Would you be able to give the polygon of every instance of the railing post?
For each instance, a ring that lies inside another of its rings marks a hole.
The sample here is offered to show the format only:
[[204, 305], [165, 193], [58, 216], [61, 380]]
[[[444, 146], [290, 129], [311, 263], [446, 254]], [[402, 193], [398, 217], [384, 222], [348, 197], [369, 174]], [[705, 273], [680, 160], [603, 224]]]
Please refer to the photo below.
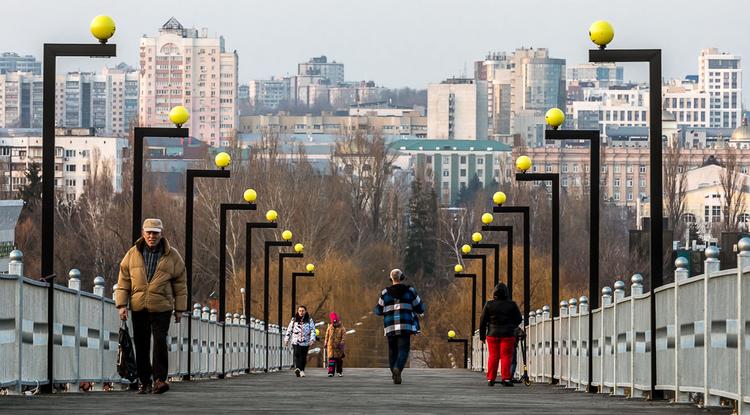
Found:
[[[557, 338], [558, 344], [554, 349], [558, 356], [555, 362], [559, 362], [560, 370], [558, 374], [560, 377], [559, 382], [559, 386], [566, 386], [563, 382], [563, 375], [567, 375], [569, 383], [569, 372], [566, 371], [563, 365], [563, 356], [567, 350], [566, 346], [569, 344], [569, 339], [568, 333], [563, 332], [563, 321], [567, 319], [569, 327], [568, 308], [568, 304], [567, 300], [560, 301], [559, 318], [559, 323], [560, 329]], [[554, 323], [554, 317], [553, 319], [553, 325]]]
[[536, 377], [536, 382], [542, 382], [544, 373], [543, 369], [544, 359], [544, 341], [542, 319], [543, 314], [542, 309], [536, 309], [535, 324], [536, 346]]
[[750, 347], [748, 343], [747, 323], [745, 322], [747, 318], [743, 312], [743, 269], [750, 266], [750, 238], [744, 237], [737, 244], [739, 252], [737, 258], [737, 294], [738, 336], [737, 349], [738, 353], [737, 362], [737, 380], [738, 388], [737, 413], [741, 414], [745, 412], [747, 403], [744, 402], [746, 392], [743, 389], [743, 383], [742, 368], [745, 363], [743, 361], [743, 349]]
[[546, 378], [548, 369], [550, 374], [551, 375], [554, 370], [547, 367], [548, 357], [551, 364], [552, 340], [551, 336], [547, 337], [546, 330], [547, 325], [552, 324], [551, 317], [550, 308], [547, 304], [542, 307], [542, 326], [544, 343], [543, 346], [544, 353], [543, 364], [542, 381], [547, 382], [548, 380]]
[[643, 398], [644, 394], [643, 391], [635, 387], [636, 357], [636, 346], [635, 323], [635, 308], [636, 304], [635, 297], [643, 295], [643, 275], [636, 273], [631, 278], [631, 304], [630, 323], [631, 333], [629, 374], [631, 390], [630, 398]]
[[[675, 394], [674, 403], [685, 403], [690, 401], [689, 397], [689, 393], [680, 391], [681, 386], [679, 373], [680, 371], [681, 335], [680, 308], [680, 299], [679, 295], [681, 283], [689, 278], [689, 273], [688, 268], [689, 262], [685, 257], [677, 257], [674, 263], [675, 267], [674, 280], [674, 332], [675, 339], [674, 366]], [[707, 344], [704, 340], [704, 346]]]
[[711, 344], [711, 324], [712, 314], [710, 308], [709, 294], [710, 276], [720, 270], [720, 262], [718, 258], [719, 252], [718, 248], [712, 246], [708, 246], [705, 251], [706, 259], [704, 263], [704, 328], [703, 332], [704, 362], [704, 407], [715, 407], [720, 405], [720, 401], [718, 396], [712, 395], [710, 393], [709, 381], [711, 377], [711, 358], [710, 354]]
[[[569, 388], [574, 387], [573, 374], [572, 356], [576, 355], [576, 360], [578, 360], [578, 349], [579, 339], [577, 333], [577, 328], [576, 330], [575, 345], [573, 342], [573, 337], [574, 333], [572, 325], [574, 320], [571, 318], [577, 315], [576, 309], [577, 305], [577, 300], [571, 297], [568, 301], [569, 308], [568, 311], [568, 348], [567, 346], [568, 353], [567, 364], [568, 382], [566, 387]], [[576, 323], [581, 319], [576, 318]]]
[[81, 315], [81, 298], [80, 291], [81, 283], [80, 278], [81, 274], [78, 269], [71, 269], [68, 274], [69, 278], [68, 283], [68, 288], [76, 291], [75, 332], [74, 336], [75, 362], [75, 374], [73, 382], [68, 384], [68, 392], [79, 392], [81, 364], [80, 349], [80, 337]]
[[617, 383], [618, 353], [618, 319], [619, 321], [617, 302], [625, 298], [625, 283], [619, 279], [614, 285], [615, 290], [614, 293], [613, 318], [612, 325], [613, 323], [612, 338], [612, 349], [613, 368], [612, 372], [613, 380], [613, 388], [612, 395], [617, 396], [624, 396], [624, 387], [618, 387]]
[[599, 393], [609, 393], [611, 392], [607, 386], [605, 386], [605, 373], [604, 369], [606, 356], [606, 346], [605, 342], [606, 336], [605, 324], [606, 320], [604, 316], [605, 307], [612, 304], [612, 288], [604, 286], [601, 291], [602, 293], [602, 298], [600, 310], [600, 336], [599, 343], [600, 365], [599, 369], [600, 373], [600, 384]]
[[[92, 390], [103, 390], [104, 388], [105, 375], [104, 354], [104, 335], [105, 329], [104, 317], [105, 303], [104, 299], [105, 287], [105, 281], [103, 277], [97, 276], [94, 280], [94, 286], [93, 293], [99, 297], [100, 303], [100, 309], [101, 309], [99, 321], [100, 323], [99, 328], [100, 338], [98, 352], [100, 364], [100, 382], [93, 385]], [[80, 316], [79, 318], [79, 328], [80, 326]]]
[[17, 276], [17, 287], [16, 291], [17, 299], [17, 306], [15, 320], [16, 324], [15, 331], [15, 340], [18, 347], [17, 353], [18, 363], [16, 393], [22, 394], [23, 364], [23, 319], [24, 295], [23, 291], [24, 281], [24, 274], [23, 253], [19, 250], [12, 250], [9, 255], [10, 262], [8, 266], [9, 274]]
[[[582, 361], [588, 362], [588, 352], [589, 348], [588, 341], [585, 347], [583, 346], [582, 341], [584, 333], [588, 333], [588, 322], [585, 327], [582, 327], [582, 316], [587, 315], [590, 320], [591, 317], [589, 307], [588, 296], [581, 296], [578, 301], [579, 303], [578, 336], [579, 358], [577, 364], [578, 364], [579, 382], [577, 390], [585, 391], [590, 381], [588, 378], [585, 382], [583, 380], [584, 371], [581, 370]], [[585, 372], [587, 378], [588, 376], [588, 368]], [[586, 356], [581, 355], [585, 352]]]

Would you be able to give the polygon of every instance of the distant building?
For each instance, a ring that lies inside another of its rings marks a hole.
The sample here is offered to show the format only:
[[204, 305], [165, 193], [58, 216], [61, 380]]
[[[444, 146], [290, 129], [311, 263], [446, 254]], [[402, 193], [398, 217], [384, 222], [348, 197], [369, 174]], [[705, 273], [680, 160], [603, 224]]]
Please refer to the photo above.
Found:
[[462, 78], [450, 78], [438, 84], [429, 84], [428, 89], [428, 119], [427, 137], [438, 139], [454, 139], [483, 140], [487, 138], [488, 124], [487, 97], [487, 81]]
[[209, 37], [207, 29], [184, 28], [175, 18], [171, 18], [159, 29], [159, 34], [153, 37], [145, 36], [140, 39], [140, 77], [139, 124], [146, 126], [174, 126], [168, 119], [170, 109], [177, 105], [184, 105], [190, 113], [190, 119], [186, 125], [192, 134], [211, 145], [227, 146], [234, 136], [237, 125], [237, 105], [238, 85], [237, 81], [238, 57], [236, 52], [226, 52], [224, 37]]
[[624, 67], [611, 63], [582, 63], [584, 64], [570, 65], [567, 68], [567, 82], [575, 81], [582, 82], [590, 82], [595, 83], [600, 87], [606, 88], [611, 86], [622, 85], [624, 82]]
[[0, 128], [42, 128], [42, 121], [43, 81], [41, 75], [35, 75], [29, 72], [8, 72], [0, 74]]
[[258, 134], [265, 133], [319, 135], [323, 134], [341, 136], [355, 129], [366, 129], [379, 132], [385, 136], [396, 135], [423, 137], [427, 136], [427, 117], [413, 110], [386, 110], [381, 114], [375, 109], [363, 110], [353, 110], [355, 115], [337, 115], [325, 114], [318, 116], [307, 115], [303, 116], [294, 116], [282, 114], [276, 115], [268, 115], [246, 116], [240, 117], [239, 133], [244, 134]]
[[[64, 199], [71, 201], [76, 200], [84, 191], [91, 173], [93, 169], [108, 169], [111, 175], [114, 192], [122, 192], [122, 173], [123, 159], [127, 154], [128, 140], [123, 138], [92, 136], [90, 129], [57, 129], [55, 143], [55, 189], [63, 194]], [[3, 176], [0, 190], [4, 192], [17, 192], [26, 182], [25, 172], [32, 163], [38, 163], [41, 171], [42, 159], [42, 135], [16, 135], [0, 134], [0, 170], [10, 173]]]
[[467, 187], [474, 176], [478, 178], [484, 188], [495, 182], [502, 183], [508, 180], [512, 163], [510, 146], [493, 141], [483, 140], [441, 139], [422, 139], [406, 138], [391, 143], [390, 148], [398, 153], [396, 164], [403, 169], [414, 171], [414, 176], [421, 179], [435, 190], [443, 206], [456, 204], [461, 189]]
[[334, 60], [329, 62], [326, 56], [322, 55], [322, 56], [310, 58], [308, 62], [298, 64], [298, 69], [297, 74], [300, 76], [308, 75], [309, 76], [319, 76], [326, 81], [327, 84], [336, 85], [345, 82], [344, 71], [344, 63], [338, 63]]
[[0, 55], [0, 74], [4, 74], [12, 72], [27, 72], [36, 75], [42, 75], [42, 63], [36, 60], [35, 56], [29, 55], [21, 56], [16, 53], [10, 52], [5, 52]]
[[256, 109], [274, 110], [278, 109], [282, 102], [289, 102], [290, 98], [290, 78], [278, 79], [272, 78], [269, 80], [253, 80], [248, 83], [248, 98], [252, 106]]

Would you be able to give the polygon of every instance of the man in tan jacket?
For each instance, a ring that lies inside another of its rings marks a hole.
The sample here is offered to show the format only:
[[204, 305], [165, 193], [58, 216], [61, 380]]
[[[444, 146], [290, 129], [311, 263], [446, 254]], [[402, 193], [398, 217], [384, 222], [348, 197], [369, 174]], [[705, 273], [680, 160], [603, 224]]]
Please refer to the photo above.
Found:
[[[167, 381], [168, 363], [167, 334], [173, 309], [175, 313], [175, 323], [179, 323], [183, 312], [187, 311], [187, 296], [186, 273], [184, 261], [176, 249], [172, 247], [162, 235], [162, 221], [158, 219], [146, 219], [143, 224], [141, 238], [130, 248], [121, 262], [117, 289], [115, 293], [115, 300], [121, 320], [127, 320], [129, 304], [132, 313], [137, 369], [140, 382], [139, 394], [153, 393], [158, 394], [166, 392], [169, 388]], [[153, 368], [149, 358], [152, 334], [154, 339], [153, 354]]]

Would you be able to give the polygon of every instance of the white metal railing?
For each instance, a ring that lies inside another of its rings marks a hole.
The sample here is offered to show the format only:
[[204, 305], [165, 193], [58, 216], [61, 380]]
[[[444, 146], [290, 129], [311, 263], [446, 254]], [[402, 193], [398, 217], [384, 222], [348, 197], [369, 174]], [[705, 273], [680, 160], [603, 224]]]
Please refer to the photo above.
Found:
[[[71, 269], [68, 287], [55, 284], [54, 319], [54, 384], [68, 384], [68, 391], [76, 391], [81, 382], [91, 382], [95, 389], [101, 389], [105, 383], [128, 383], [117, 375], [115, 362], [118, 348], [118, 334], [121, 323], [113, 300], [104, 296], [104, 278], [96, 277], [93, 293], [80, 291], [80, 272]], [[47, 371], [47, 303], [48, 283], [23, 277], [22, 255], [17, 250], [9, 265], [9, 275], [0, 275], [0, 372], [0, 387], [11, 393], [20, 393], [25, 387], [48, 384]], [[220, 374], [222, 358], [222, 325], [226, 324], [225, 348], [226, 352], [225, 368], [227, 376], [238, 375], [246, 371], [259, 372], [265, 369], [265, 342], [264, 323], [253, 318], [247, 323], [244, 315], [226, 314], [226, 323], [218, 322], [216, 311], [195, 303], [192, 314], [185, 313], [180, 324], [171, 324], [167, 336], [169, 377], [187, 376], [187, 363], [188, 343], [192, 342], [191, 377], [209, 377]], [[270, 343], [276, 352], [270, 354], [273, 364], [269, 365], [269, 371], [278, 366], [278, 348], [280, 332], [278, 325], [270, 325]], [[292, 349], [285, 346], [282, 359], [283, 366], [288, 368], [292, 360]], [[192, 319], [192, 340], [187, 338], [187, 318]], [[250, 344], [248, 344], [248, 329], [250, 333]], [[129, 318], [128, 325], [132, 334]]]
[[[650, 293], [643, 293], [642, 276], [633, 275], [630, 296], [625, 297], [625, 284], [621, 281], [616, 282], [614, 293], [608, 286], [602, 289], [602, 307], [589, 312], [587, 297], [560, 302], [560, 317], [550, 318], [549, 306], [531, 313], [526, 330], [529, 374], [532, 381], [551, 382], [551, 327], [555, 324], [555, 377], [561, 386], [584, 391], [588, 383], [588, 318], [593, 318], [593, 371], [592, 383], [602, 393], [640, 397], [651, 388], [651, 354], [655, 348], [657, 361], [656, 389], [674, 392], [675, 402], [689, 402], [689, 393], [702, 393], [705, 406], [718, 406], [720, 397], [736, 401], [738, 413], [750, 413], [750, 298], [750, 239], [744, 238], [738, 244], [737, 269], [721, 270], [716, 249], [707, 249], [703, 274], [688, 278], [687, 261], [681, 258], [676, 261], [675, 282], [656, 288], [657, 330], [655, 347], [650, 344]], [[479, 371], [486, 365], [479, 361], [482, 345], [476, 333], [473, 339], [472, 370]], [[523, 370], [519, 353], [517, 373]]]

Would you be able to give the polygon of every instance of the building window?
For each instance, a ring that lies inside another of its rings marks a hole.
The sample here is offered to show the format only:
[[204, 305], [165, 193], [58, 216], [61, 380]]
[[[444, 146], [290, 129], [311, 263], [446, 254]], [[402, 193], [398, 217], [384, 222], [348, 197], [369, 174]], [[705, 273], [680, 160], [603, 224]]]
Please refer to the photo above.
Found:
[[477, 159], [477, 164], [479, 165], [483, 165], [484, 163], [484, 158], [481, 157]]
[[628, 192], [627, 195], [627, 199], [628, 201], [632, 201], [633, 199], [633, 194], [632, 192]]
[[646, 166], [644, 165], [640, 165], [639, 168], [639, 172], [642, 173], [646, 173]]
[[449, 177], [449, 170], [443, 170], [443, 177]]
[[626, 179], [626, 187], [628, 188], [632, 188], [633, 182], [633, 180], [632, 179], [628, 179], [627, 181]]
[[621, 165], [618, 164], [614, 165], [614, 173], [620, 173], [620, 166]]
[[620, 178], [615, 178], [614, 181], [614, 185], [615, 187], [619, 187], [620, 185]]
[[460, 163], [462, 164], [466, 164], [466, 156], [460, 156]]
[[628, 165], [626, 168], [626, 172], [628, 173], [632, 173], [633, 169], [631, 165]]
[[460, 169], [460, 177], [466, 177], [466, 169]]
[[713, 222], [717, 222], [717, 223], [721, 221], [721, 207], [719, 206], [712, 206], [711, 209], [712, 210], [711, 215], [712, 216], [711, 221]]
[[562, 164], [562, 173], [566, 173], [568, 172], [568, 168], [567, 163], [563, 163], [565, 164]]
[[68, 172], [76, 172], [76, 165], [72, 164], [68, 164], [70, 165], [65, 165], [65, 171]]
[[614, 193], [613, 197], [615, 201], [619, 201], [620, 199], [620, 192], [614, 192]]
[[450, 158], [446, 157], [444, 157], [443, 160], [443, 164], [446, 165], [450, 164]]
[[546, 164], [545, 167], [545, 172], [549, 173], [552, 172], [552, 166], [550, 164]]

